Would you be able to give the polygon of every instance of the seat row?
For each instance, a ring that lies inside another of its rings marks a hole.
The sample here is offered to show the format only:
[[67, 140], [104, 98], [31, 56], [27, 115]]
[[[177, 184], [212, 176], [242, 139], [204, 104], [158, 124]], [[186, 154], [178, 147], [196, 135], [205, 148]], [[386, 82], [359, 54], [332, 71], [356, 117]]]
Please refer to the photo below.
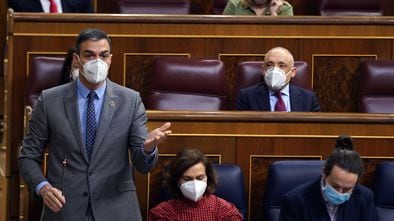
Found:
[[[169, 57], [159, 56], [154, 59], [152, 66], [152, 72], [150, 76], [149, 93], [142, 98], [147, 109], [158, 110], [201, 110], [210, 111], [231, 109], [229, 103], [227, 82], [224, 65], [222, 61], [215, 59], [193, 59], [181, 57]], [[394, 80], [394, 61], [372, 60], [366, 60], [360, 63], [361, 80], [359, 90], [359, 111], [367, 113], [394, 113], [394, 88], [391, 84]], [[30, 66], [29, 75], [27, 85], [25, 104], [34, 107], [37, 99], [42, 90], [48, 88], [58, 85], [62, 77], [60, 75], [64, 58], [48, 57], [34, 57]], [[234, 94], [236, 95], [240, 89], [259, 83], [262, 79], [261, 69], [262, 61], [246, 61], [238, 64], [235, 77]], [[295, 77], [291, 79], [291, 83], [307, 89], [312, 89], [312, 75], [308, 64], [303, 61], [295, 61], [294, 65], [297, 69], [297, 73]]]
[[[143, 98], [146, 108], [154, 110], [204, 110], [208, 111], [217, 110], [228, 110], [228, 99], [227, 95], [228, 89], [226, 85], [225, 67], [222, 61], [215, 59], [193, 59], [181, 57], [173, 57], [157, 56], [152, 63], [152, 72], [150, 76], [149, 90], [149, 94]], [[25, 104], [34, 107], [38, 97], [42, 90], [59, 85], [62, 79], [61, 72], [64, 59], [56, 57], [34, 57], [30, 63], [27, 83]], [[237, 72], [235, 88], [236, 93], [241, 89], [261, 82], [261, 61], [247, 61], [239, 64], [237, 68]], [[308, 89], [312, 89], [311, 73], [308, 64], [303, 61], [296, 61], [297, 75], [290, 81], [297, 85]]]
[[[349, 0], [345, 1], [341, 0], [317, 0], [318, 10], [321, 15], [325, 15], [352, 16], [356, 15], [373, 16], [379, 16], [383, 15], [384, 7], [384, 0], [365, 0], [361, 1], [357, 0]], [[192, 10], [192, 0], [120, 0], [118, 2], [118, 13], [128, 13], [133, 14], [137, 13], [158, 14], [189, 14]], [[213, 0], [213, 14], [222, 14], [228, 0]]]
[[[272, 163], [269, 168], [264, 198], [264, 220], [277, 221], [279, 218], [281, 199], [284, 194], [296, 187], [302, 184], [318, 179], [322, 174], [322, 170], [324, 161], [316, 160], [295, 160], [293, 161], [277, 161]], [[373, 190], [378, 221], [390, 221], [394, 219], [394, 191], [390, 191], [394, 185], [394, 162], [390, 161], [382, 161], [376, 168], [375, 173]], [[226, 164], [220, 165], [213, 165], [218, 175], [218, 186], [215, 194], [233, 203], [246, 218], [247, 210], [246, 196], [244, 190], [243, 177], [242, 172], [238, 166]]]

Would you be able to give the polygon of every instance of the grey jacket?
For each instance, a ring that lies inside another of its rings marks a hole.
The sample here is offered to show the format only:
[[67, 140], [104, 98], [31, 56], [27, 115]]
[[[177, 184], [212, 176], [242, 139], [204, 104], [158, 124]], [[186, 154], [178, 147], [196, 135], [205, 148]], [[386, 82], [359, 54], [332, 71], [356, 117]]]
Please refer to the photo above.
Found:
[[[81, 129], [78, 111], [77, 87], [75, 82], [70, 83], [43, 91], [33, 112], [29, 125], [28, 132], [24, 139], [19, 159], [21, 176], [33, 192], [38, 184], [46, 180], [53, 186], [64, 192], [66, 203], [60, 212], [54, 214], [47, 206], [43, 208], [42, 220], [84, 220], [89, 200], [96, 221], [103, 221], [114, 220], [118, 221], [129, 220], [142, 220], [136, 194], [129, 157], [130, 150], [132, 165], [142, 173], [147, 173], [157, 161], [157, 149], [152, 162], [148, 162], [142, 148], [147, 134], [146, 124], [147, 120], [145, 109], [137, 92], [107, 80], [107, 86], [91, 158], [90, 162], [81, 136]], [[45, 177], [40, 166], [43, 158], [43, 152], [48, 146], [49, 157], [47, 161], [47, 176]], [[66, 167], [62, 163], [65, 157], [67, 161]]]

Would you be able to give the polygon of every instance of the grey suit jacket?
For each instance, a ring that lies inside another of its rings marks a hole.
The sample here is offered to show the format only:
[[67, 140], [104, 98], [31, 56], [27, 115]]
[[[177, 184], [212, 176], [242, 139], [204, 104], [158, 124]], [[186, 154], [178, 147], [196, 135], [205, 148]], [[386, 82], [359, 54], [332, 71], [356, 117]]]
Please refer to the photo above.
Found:
[[[63, 191], [66, 201], [65, 205], [60, 212], [54, 213], [48, 208], [44, 206], [42, 220], [84, 220], [87, 207], [90, 200], [93, 213], [96, 221], [121, 220], [141, 220], [141, 216], [136, 195], [136, 190], [132, 175], [128, 152], [130, 149], [132, 163], [140, 172], [147, 173], [155, 163], [157, 159], [157, 150], [153, 162], [147, 162], [142, 147], [147, 134], [145, 109], [138, 93], [107, 80], [107, 87], [90, 162], [81, 135], [81, 128], [79, 119], [76, 86], [75, 82], [43, 91], [34, 110], [29, 124], [28, 133], [24, 139], [19, 159], [21, 175], [29, 187], [33, 191], [40, 182], [46, 180], [55, 187]], [[47, 178], [43, 173], [40, 166], [43, 158], [43, 152], [48, 145], [49, 157], [47, 163]], [[67, 163], [64, 169], [62, 162], [66, 157]]]

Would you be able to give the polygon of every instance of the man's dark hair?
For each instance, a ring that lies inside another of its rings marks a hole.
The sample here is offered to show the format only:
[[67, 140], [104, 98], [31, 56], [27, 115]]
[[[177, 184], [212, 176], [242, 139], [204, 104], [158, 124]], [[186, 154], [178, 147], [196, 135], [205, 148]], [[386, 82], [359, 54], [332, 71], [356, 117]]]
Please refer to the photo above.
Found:
[[109, 45], [111, 51], [111, 41], [108, 35], [103, 31], [99, 29], [93, 28], [89, 28], [81, 31], [76, 40], [76, 46], [75, 44], [76, 53], [79, 54], [80, 54], [80, 47], [82, 43], [88, 40], [98, 41], [104, 39], [106, 39]]
[[184, 149], [178, 153], [175, 157], [169, 164], [165, 166], [163, 173], [163, 180], [162, 184], [164, 189], [170, 194], [177, 197], [181, 196], [182, 194], [179, 188], [178, 182], [185, 172], [187, 170], [191, 167], [199, 163], [203, 163], [205, 167], [205, 170], [207, 178], [207, 188], [204, 194], [210, 194], [214, 192], [216, 188], [217, 178], [216, 180], [216, 175], [213, 168], [211, 164], [205, 155], [196, 149]]
[[336, 148], [329, 156], [325, 163], [324, 172], [325, 176], [329, 176], [331, 172], [334, 165], [335, 165], [348, 172], [357, 174], [359, 178], [364, 171], [364, 167], [363, 162], [358, 152], [353, 150], [353, 144], [352, 140], [349, 136], [345, 135], [340, 135], [337, 139], [335, 147]]

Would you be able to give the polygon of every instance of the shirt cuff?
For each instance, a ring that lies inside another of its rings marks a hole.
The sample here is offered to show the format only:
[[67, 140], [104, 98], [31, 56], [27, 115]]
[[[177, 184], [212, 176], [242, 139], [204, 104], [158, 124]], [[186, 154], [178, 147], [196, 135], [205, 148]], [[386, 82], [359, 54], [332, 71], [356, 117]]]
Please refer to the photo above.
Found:
[[41, 181], [43, 182], [39, 183], [35, 189], [36, 194], [39, 196], [41, 196], [39, 192], [40, 192], [41, 188], [47, 184], [49, 184], [49, 182], [47, 181]]
[[154, 160], [157, 153], [157, 146], [155, 146], [153, 151], [149, 153], [147, 153], [144, 151], [142, 151], [145, 158], [145, 162], [149, 165], [152, 164], [152, 163]]

